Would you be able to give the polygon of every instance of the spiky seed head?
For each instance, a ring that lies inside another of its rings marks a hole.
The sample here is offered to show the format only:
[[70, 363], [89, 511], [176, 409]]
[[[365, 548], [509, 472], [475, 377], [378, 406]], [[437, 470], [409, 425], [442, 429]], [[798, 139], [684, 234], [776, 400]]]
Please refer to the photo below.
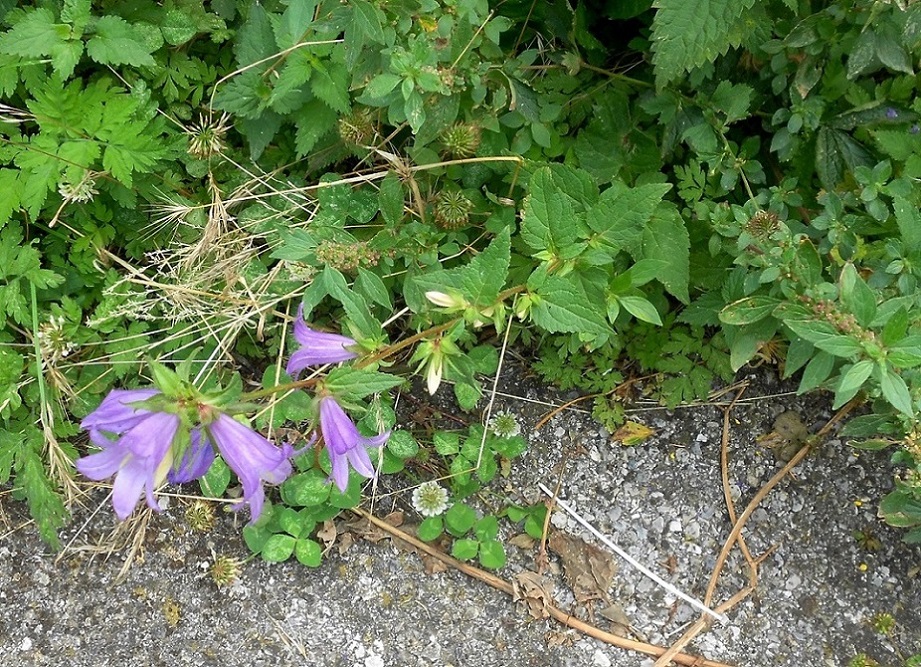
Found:
[[215, 557], [214, 561], [209, 569], [209, 573], [213, 581], [219, 588], [232, 585], [239, 577], [241, 570], [241, 562], [236, 558], [224, 555], [220, 555]]
[[351, 146], [364, 146], [370, 143], [375, 135], [376, 130], [372, 115], [368, 109], [359, 109], [347, 116], [340, 118], [337, 125], [339, 134], [342, 140], [347, 144]]
[[201, 500], [195, 500], [185, 509], [185, 517], [188, 524], [193, 530], [201, 532], [208, 532], [213, 528], [215, 521], [215, 512], [213, 506], [208, 502]]
[[438, 194], [434, 207], [434, 215], [436, 224], [441, 228], [447, 230], [457, 230], [466, 226], [469, 221], [469, 215], [474, 205], [460, 190], [444, 190]]
[[748, 232], [754, 237], [760, 239], [766, 239], [777, 230], [779, 223], [779, 218], [776, 213], [768, 211], [759, 211], [751, 217], [746, 226]]
[[224, 148], [223, 138], [229, 128], [228, 120], [229, 116], [225, 114], [218, 118], [214, 118], [211, 114], [201, 116], [198, 123], [190, 125], [185, 131], [189, 139], [188, 153], [192, 156], [199, 159], [207, 159], [222, 152]]
[[444, 130], [441, 137], [442, 142], [450, 155], [458, 158], [468, 157], [475, 154], [481, 143], [481, 131], [479, 126], [469, 123], [458, 123]]
[[98, 192], [95, 186], [98, 174], [87, 169], [83, 176], [79, 181], [75, 183], [64, 181], [59, 184], [58, 191], [62, 198], [68, 202], [79, 202], [83, 203], [91, 201]]

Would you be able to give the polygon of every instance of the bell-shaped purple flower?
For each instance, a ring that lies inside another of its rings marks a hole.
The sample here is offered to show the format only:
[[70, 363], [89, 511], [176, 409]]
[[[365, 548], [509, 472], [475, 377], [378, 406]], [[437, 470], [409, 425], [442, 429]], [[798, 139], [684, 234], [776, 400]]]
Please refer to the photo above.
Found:
[[278, 484], [284, 481], [292, 472], [292, 467], [289, 459], [293, 454], [292, 446], [286, 444], [279, 448], [275, 446], [260, 434], [225, 414], [219, 414], [216, 419], [205, 427], [209, 438], [215, 443], [224, 460], [241, 481], [243, 488], [243, 499], [238, 508], [247, 502], [250, 507], [251, 523], [255, 522], [261, 514], [264, 501], [263, 482]]
[[303, 306], [298, 308], [298, 313], [294, 328], [294, 337], [302, 347], [291, 355], [286, 370], [289, 375], [296, 377], [305, 369], [310, 366], [337, 363], [353, 359], [359, 356], [351, 349], [357, 346], [356, 341], [345, 336], [317, 331], [309, 327], [303, 320]]
[[160, 393], [157, 389], [116, 390], [111, 391], [103, 400], [99, 407], [82, 420], [81, 427], [87, 430], [97, 430], [120, 434], [132, 427], [152, 413], [148, 410], [133, 407], [132, 404], [144, 401]]
[[78, 471], [95, 482], [114, 476], [112, 503], [117, 516], [122, 520], [128, 518], [145, 490], [148, 505], [154, 510], [161, 510], [152, 492], [165, 480], [172, 463], [172, 444], [180, 423], [178, 415], [161, 412], [137, 411], [146, 413], [131, 415], [137, 418], [130, 427], [125, 428], [118, 440], [114, 441], [103, 434], [102, 430], [118, 434], [117, 428], [124, 428], [128, 418], [125, 407], [117, 397], [115, 401], [122, 405], [121, 410], [110, 403], [105, 409], [111, 410], [111, 421], [105, 422], [100, 429], [90, 428], [91, 441], [103, 450], [81, 458], [75, 464]]
[[334, 398], [327, 396], [320, 399], [320, 426], [332, 466], [332, 479], [343, 493], [348, 485], [348, 467], [349, 463], [359, 473], [365, 477], [372, 478], [376, 475], [366, 448], [382, 446], [389, 438], [390, 434], [389, 430], [377, 436], [369, 438], [360, 435], [355, 425]]
[[215, 454], [212, 445], [202, 434], [200, 426], [190, 430], [190, 443], [179, 461], [175, 461], [173, 468], [169, 471], [167, 479], [172, 484], [184, 484], [195, 480], [207, 473], [215, 458]]

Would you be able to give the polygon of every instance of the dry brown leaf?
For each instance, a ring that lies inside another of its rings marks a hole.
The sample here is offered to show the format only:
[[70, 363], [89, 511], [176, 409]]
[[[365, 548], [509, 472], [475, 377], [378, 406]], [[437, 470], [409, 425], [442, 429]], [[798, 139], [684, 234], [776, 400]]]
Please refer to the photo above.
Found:
[[535, 572], [525, 571], [516, 575], [512, 581], [513, 589], [513, 598], [517, 601], [523, 601], [527, 605], [529, 614], [532, 618], [539, 619], [549, 618], [549, 607], [552, 602], [552, 584], [543, 577]]
[[356, 521], [352, 521], [347, 524], [350, 531], [358, 537], [375, 544], [390, 537], [390, 534], [374, 526], [364, 518]]
[[612, 604], [607, 607], [599, 611], [599, 615], [611, 622], [611, 633], [620, 637], [627, 637], [631, 635], [631, 623], [629, 618], [621, 606], [617, 604]]
[[395, 527], [399, 527], [403, 525], [405, 518], [404, 513], [400, 511], [395, 511], [390, 513], [383, 518], [383, 521], [391, 526]]
[[344, 554], [355, 544], [355, 539], [352, 532], [344, 532], [341, 536], [337, 545], [339, 556]]
[[316, 533], [317, 538], [323, 542], [325, 548], [327, 549], [335, 542], [338, 532], [336, 525], [332, 519], [327, 519], [323, 524], [323, 525]]
[[593, 600], [609, 601], [608, 594], [616, 569], [616, 564], [611, 554], [578, 538], [559, 531], [554, 531], [549, 538], [548, 547], [559, 556], [563, 563], [566, 580], [572, 590], [577, 602], [583, 603]]
[[425, 573], [430, 575], [447, 571], [449, 569], [448, 565], [439, 559], [427, 554], [423, 554], [422, 559]]
[[550, 630], [544, 637], [548, 647], [554, 647], [571, 646], [575, 644], [578, 638], [578, 634], [571, 630], [564, 631]]
[[523, 550], [530, 550], [535, 546], [536, 542], [532, 537], [525, 533], [521, 533], [508, 540], [509, 544]]

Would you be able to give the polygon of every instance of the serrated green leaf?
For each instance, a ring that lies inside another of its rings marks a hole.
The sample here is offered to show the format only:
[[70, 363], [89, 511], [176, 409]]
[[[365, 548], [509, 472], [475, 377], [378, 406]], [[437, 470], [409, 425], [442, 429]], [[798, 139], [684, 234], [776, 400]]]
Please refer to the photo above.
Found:
[[296, 119], [295, 148], [299, 157], [307, 156], [314, 148], [319, 140], [334, 129], [337, 118], [336, 112], [324, 103], [318, 100], [312, 100], [304, 105], [300, 111], [294, 114]]
[[630, 188], [620, 183], [615, 183], [602, 193], [597, 203], [589, 209], [586, 215], [586, 223], [595, 234], [590, 240], [601, 244], [612, 251], [625, 250], [635, 257], [638, 253], [643, 237], [643, 230], [653, 215], [660, 201], [671, 188], [670, 184], [648, 184]]
[[547, 250], [561, 259], [567, 259], [577, 255], [572, 252], [580, 246], [576, 242], [578, 238], [581, 224], [577, 217], [571, 197], [566, 195], [554, 181], [550, 167], [542, 167], [533, 174], [529, 183], [530, 192], [526, 200], [521, 227], [521, 238], [533, 249], [537, 251]]
[[332, 62], [323, 67], [315, 63], [313, 73], [310, 79], [311, 89], [315, 96], [335, 111], [344, 114], [348, 112], [351, 104], [348, 92], [348, 74], [344, 66]]
[[86, 44], [87, 54], [96, 62], [105, 65], [129, 65], [137, 67], [153, 67], [155, 62], [151, 54], [153, 50], [145, 42], [144, 36], [136, 30], [134, 26], [120, 17], [107, 15], [99, 18], [93, 26], [94, 35]]
[[41, 7], [31, 9], [10, 29], [4, 34], [0, 36], [0, 52], [27, 57], [34, 57], [42, 55], [51, 55], [53, 49], [69, 37], [70, 33], [70, 27], [63, 24], [56, 24], [54, 15], [50, 9]]
[[533, 322], [548, 332], [569, 332], [602, 335], [610, 333], [611, 329], [606, 319], [606, 311], [603, 298], [598, 295], [590, 297], [576, 273], [561, 277], [554, 275], [548, 276], [533, 288], [532, 303], [530, 314]]
[[743, 19], [754, 4], [756, 0], [657, 0], [653, 3], [657, 10], [652, 23], [652, 47], [657, 86], [661, 87], [677, 78], [684, 72], [714, 60], [731, 46], [738, 46], [746, 32]]
[[461, 295], [472, 305], [482, 308], [494, 306], [499, 294], [507, 279], [510, 260], [510, 230], [506, 227], [496, 236], [484, 250], [469, 261], [467, 265], [444, 271], [431, 272], [421, 275], [414, 281], [422, 291], [438, 291], [448, 293], [453, 292]]
[[353, 15], [353, 20], [354, 24], [362, 34], [373, 41], [380, 43], [384, 43], [384, 35], [381, 16], [381, 11], [365, 0], [351, 0], [351, 6], [354, 10]]
[[670, 208], [655, 214], [643, 231], [642, 258], [663, 261], [666, 265], [657, 278], [665, 287], [668, 292], [685, 304], [690, 300], [688, 291], [690, 264], [690, 238], [684, 223], [677, 211]]
[[237, 33], [234, 45], [234, 51], [239, 65], [246, 66], [269, 57], [277, 51], [272, 28], [268, 12], [258, 3], [254, 3], [249, 6], [247, 19]]

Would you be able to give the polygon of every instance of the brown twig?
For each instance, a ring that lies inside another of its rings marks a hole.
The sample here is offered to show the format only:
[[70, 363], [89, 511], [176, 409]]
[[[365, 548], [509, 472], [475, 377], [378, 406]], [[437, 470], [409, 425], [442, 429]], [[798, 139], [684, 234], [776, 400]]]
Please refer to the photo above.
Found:
[[[356, 508], [352, 511], [378, 528], [465, 574], [509, 595], [515, 595], [512, 584], [497, 576], [471, 565], [461, 562], [391, 525], [362, 509]], [[552, 605], [548, 605], [547, 609], [550, 615], [562, 624], [614, 646], [653, 656], [661, 655], [666, 649], [662, 647], [617, 636], [578, 619], [566, 612]], [[694, 667], [732, 667], [727, 664], [708, 660], [686, 654], [680, 653], [672, 658], [677, 663]]]
[[[859, 403], [859, 399], [853, 399], [837, 412], [813, 437], [809, 438], [792, 459], [761, 488], [738, 518], [734, 520], [734, 525], [720, 553], [710, 579], [704, 600], [709, 606], [720, 575], [734, 544], [739, 540], [741, 545], [741, 532], [750, 516], [775, 486], [807, 456], [812, 447], [820, 441], [831, 429], [834, 425], [852, 411]], [[708, 628], [713, 621], [708, 616], [702, 615], [657, 661], [653, 667], [663, 667], [669, 664], [669, 660], [678, 660], [670, 653], [679, 651], [698, 634]], [[742, 553], [747, 553], [746, 559], [751, 567], [748, 585], [715, 609], [722, 614], [733, 607], [754, 591], [757, 580], [757, 566], [773, 551], [773, 547], [757, 559], [752, 559], [746, 547]], [[728, 407], [725, 413], [724, 426], [728, 426]], [[730, 503], [730, 513], [734, 513], [734, 505]], [[738, 400], [738, 395], [729, 407]], [[729, 438], [724, 431], [724, 438]]]

